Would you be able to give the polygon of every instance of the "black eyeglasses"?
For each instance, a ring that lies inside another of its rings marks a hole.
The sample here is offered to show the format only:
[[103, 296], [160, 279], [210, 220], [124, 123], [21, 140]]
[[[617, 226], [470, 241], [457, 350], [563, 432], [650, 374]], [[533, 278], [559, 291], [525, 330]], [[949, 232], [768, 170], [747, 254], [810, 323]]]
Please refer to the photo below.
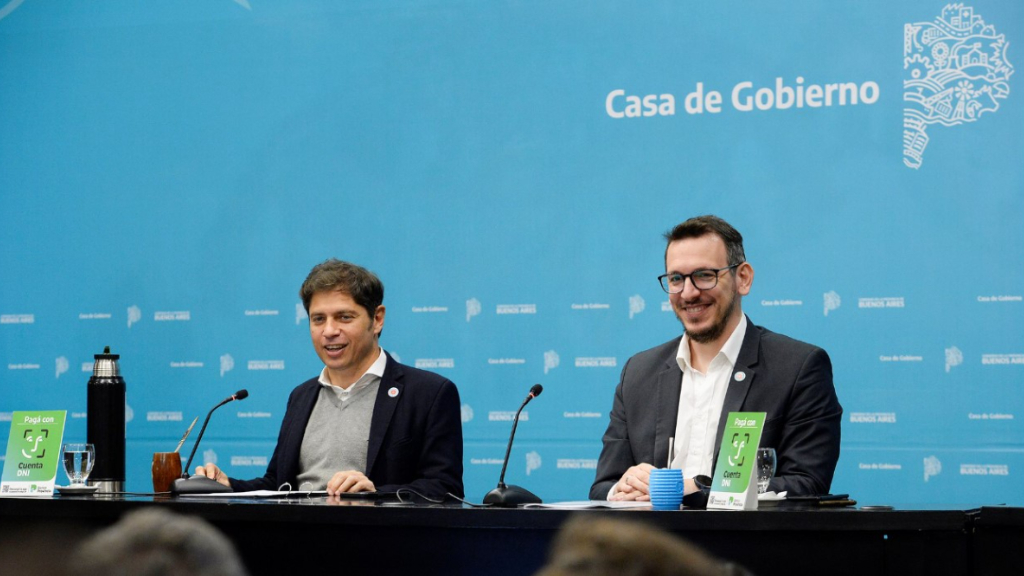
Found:
[[694, 271], [689, 274], [683, 274], [675, 272], [664, 274], [658, 277], [658, 279], [664, 291], [670, 294], [675, 294], [680, 293], [684, 290], [686, 278], [689, 278], [695, 288], [701, 291], [710, 290], [717, 286], [720, 273], [737, 267], [744, 262], [740, 262], [729, 266], [718, 269], [699, 269]]

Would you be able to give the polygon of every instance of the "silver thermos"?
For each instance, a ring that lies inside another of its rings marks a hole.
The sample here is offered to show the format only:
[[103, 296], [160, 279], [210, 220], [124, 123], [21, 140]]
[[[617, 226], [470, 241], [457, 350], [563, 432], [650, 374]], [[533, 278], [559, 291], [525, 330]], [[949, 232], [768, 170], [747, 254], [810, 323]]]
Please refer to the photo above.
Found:
[[126, 429], [126, 384], [120, 373], [118, 361], [119, 355], [110, 353], [110, 347], [106, 346], [102, 354], [95, 354], [93, 372], [88, 382], [87, 393], [87, 441], [95, 446], [95, 463], [88, 483], [98, 486], [98, 492], [124, 492], [125, 473]]

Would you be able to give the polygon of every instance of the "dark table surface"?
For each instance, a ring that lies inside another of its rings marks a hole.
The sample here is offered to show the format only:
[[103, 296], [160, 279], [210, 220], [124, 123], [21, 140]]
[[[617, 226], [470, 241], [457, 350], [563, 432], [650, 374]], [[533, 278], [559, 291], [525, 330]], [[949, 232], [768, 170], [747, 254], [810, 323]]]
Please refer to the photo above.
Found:
[[531, 574], [543, 564], [549, 544], [560, 526], [572, 515], [584, 515], [643, 522], [678, 535], [717, 555], [741, 563], [757, 574], [795, 574], [828, 571], [840, 574], [983, 574], [1017, 562], [1024, 548], [1024, 509], [965, 505], [951, 509], [895, 506], [893, 510], [873, 511], [790, 503], [763, 505], [758, 511], [736, 512], [689, 510], [667, 512], [647, 510], [482, 509], [465, 506], [353, 501], [319, 498], [253, 499], [197, 497], [173, 498], [138, 495], [113, 496], [60, 496], [40, 499], [0, 498], [0, 526], [75, 526], [82, 535], [116, 522], [125, 512], [145, 506], [164, 506], [176, 512], [199, 516], [221, 529], [235, 543], [253, 574], [277, 574], [281, 561], [294, 570], [322, 570], [325, 561], [372, 569], [381, 574], [414, 572], [418, 574]]

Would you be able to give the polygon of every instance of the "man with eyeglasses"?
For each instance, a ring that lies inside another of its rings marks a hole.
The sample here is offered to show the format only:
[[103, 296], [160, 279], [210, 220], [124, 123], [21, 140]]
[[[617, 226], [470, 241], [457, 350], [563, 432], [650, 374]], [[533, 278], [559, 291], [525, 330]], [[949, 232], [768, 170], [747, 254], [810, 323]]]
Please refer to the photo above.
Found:
[[828, 494], [839, 455], [842, 410], [835, 393], [830, 359], [824, 350], [753, 325], [741, 310], [741, 299], [751, 291], [755, 270], [745, 258], [741, 234], [721, 218], [709, 215], [691, 218], [666, 233], [666, 273], [658, 278], [685, 330], [682, 336], [633, 356], [625, 365], [617, 388], [590, 498], [614, 500], [649, 500], [648, 481], [651, 468], [682, 468], [686, 482], [686, 506], [706, 505], [707, 489], [729, 412], [767, 412], [760, 445], [777, 449], [777, 471], [767, 490], [796, 495]]

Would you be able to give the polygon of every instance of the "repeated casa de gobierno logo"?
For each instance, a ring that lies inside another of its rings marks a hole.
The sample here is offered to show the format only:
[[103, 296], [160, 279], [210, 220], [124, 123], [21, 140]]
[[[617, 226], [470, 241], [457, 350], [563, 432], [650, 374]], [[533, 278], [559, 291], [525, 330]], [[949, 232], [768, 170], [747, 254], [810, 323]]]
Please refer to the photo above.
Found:
[[829, 291], [823, 295], [824, 316], [827, 317], [830, 311], [838, 310], [841, 305], [841, 297], [836, 291]]
[[542, 461], [541, 457], [539, 453], [535, 451], [531, 451], [525, 455], [526, 463], [526, 475], [528, 476], [534, 471], [538, 469], [542, 466]]
[[555, 350], [549, 350], [544, 353], [544, 369], [543, 367], [544, 374], [548, 374], [550, 370], [552, 370], [558, 367], [560, 363], [560, 357]]
[[473, 317], [477, 316], [481, 313], [482, 309], [482, 304], [477, 298], [471, 298], [465, 302], [466, 308], [466, 322], [470, 322]]
[[949, 373], [953, 367], [960, 366], [963, 362], [963, 353], [955, 346], [945, 349], [945, 372]]
[[220, 375], [222, 378], [225, 374], [233, 369], [235, 365], [233, 357], [229, 354], [225, 354], [220, 357]]
[[935, 456], [929, 456], [924, 458], [923, 464], [924, 466], [924, 481], [928, 482], [929, 478], [940, 474], [942, 470], [942, 465], [940, 460]]

